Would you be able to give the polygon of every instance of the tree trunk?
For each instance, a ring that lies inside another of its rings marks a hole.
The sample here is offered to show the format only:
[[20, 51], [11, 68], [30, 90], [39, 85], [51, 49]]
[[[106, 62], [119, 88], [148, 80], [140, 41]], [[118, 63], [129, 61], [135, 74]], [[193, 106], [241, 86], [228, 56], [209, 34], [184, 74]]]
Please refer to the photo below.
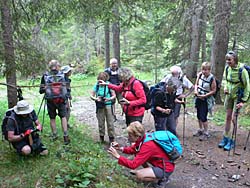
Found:
[[208, 7], [207, 2], [207, 0], [203, 0], [203, 7], [202, 16], [201, 31], [201, 37], [202, 45], [201, 43], [202, 48], [201, 46], [202, 50], [201, 55], [202, 62], [203, 62], [207, 61], [206, 48], [206, 37], [207, 21], [207, 10], [208, 12], [207, 5]]
[[109, 22], [109, 20], [107, 20], [104, 27], [105, 37], [105, 68], [108, 68], [110, 65], [110, 30], [109, 25], [110, 27]]
[[201, 24], [200, 20], [201, 20], [202, 4], [202, 0], [197, 0], [199, 1], [194, 0], [193, 3], [193, 7], [192, 24], [191, 39], [190, 58], [193, 62], [196, 62], [193, 64], [192, 71], [186, 74], [189, 78], [193, 78], [196, 77], [197, 68], [197, 64], [199, 61], [200, 43], [200, 33]]
[[[229, 37], [229, 22], [231, 7], [231, 0], [216, 0], [216, 6], [214, 22], [214, 27], [212, 44], [211, 51], [211, 62], [213, 66], [213, 72], [215, 76], [218, 80], [222, 81], [223, 73], [225, 65], [225, 55], [227, 51], [228, 47]], [[218, 103], [222, 103], [220, 95], [217, 95], [216, 102]]]
[[10, 2], [12, 1], [1, 0], [1, 12], [2, 24], [2, 28], [3, 34], [2, 32], [4, 50], [3, 54], [6, 67], [6, 75], [7, 91], [8, 103], [8, 107], [11, 108], [16, 105], [17, 101], [16, 77], [16, 68], [14, 51], [13, 36], [12, 20], [10, 10]]
[[122, 66], [120, 64], [120, 32], [119, 15], [119, 11], [117, 6], [113, 11], [116, 17], [116, 21], [114, 22], [112, 26], [113, 40], [113, 44], [114, 56], [118, 61], [118, 67]]

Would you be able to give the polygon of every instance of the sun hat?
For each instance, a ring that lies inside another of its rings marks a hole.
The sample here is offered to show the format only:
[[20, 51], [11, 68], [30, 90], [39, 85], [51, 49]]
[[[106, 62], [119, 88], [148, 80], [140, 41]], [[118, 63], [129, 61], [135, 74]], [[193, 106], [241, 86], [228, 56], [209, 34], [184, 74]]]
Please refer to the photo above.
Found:
[[68, 65], [64, 66], [62, 66], [61, 69], [62, 72], [66, 74], [67, 73], [73, 69], [74, 68], [72, 68]]
[[23, 100], [20, 101], [16, 103], [18, 104], [15, 106], [14, 105], [14, 110], [16, 114], [20, 115], [27, 114], [31, 113], [34, 109], [32, 105], [29, 105], [27, 101]]

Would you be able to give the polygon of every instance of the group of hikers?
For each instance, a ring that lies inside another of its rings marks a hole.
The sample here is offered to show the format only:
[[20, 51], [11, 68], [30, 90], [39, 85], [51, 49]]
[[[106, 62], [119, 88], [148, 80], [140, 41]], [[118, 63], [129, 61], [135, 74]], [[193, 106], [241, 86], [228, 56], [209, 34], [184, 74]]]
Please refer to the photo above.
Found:
[[[144, 83], [136, 78], [131, 70], [125, 67], [118, 67], [118, 62], [116, 58], [110, 59], [110, 67], [99, 73], [97, 77], [97, 81], [90, 94], [91, 99], [95, 101], [96, 105], [96, 115], [98, 122], [100, 142], [105, 143], [105, 125], [106, 123], [110, 146], [108, 152], [118, 160], [118, 164], [122, 165], [131, 169], [135, 169], [142, 165], [144, 168], [133, 171], [137, 178], [143, 181], [157, 181], [156, 186], [161, 186], [168, 182], [168, 178], [174, 170], [175, 165], [170, 158], [154, 140], [145, 141], [146, 133], [142, 122], [145, 110], [145, 105], [148, 101]], [[212, 66], [210, 62], [203, 62], [194, 84], [184, 75], [181, 68], [175, 65], [170, 68], [170, 74], [166, 75], [156, 86], [157, 90], [151, 98], [151, 112], [154, 118], [155, 131], [168, 131], [178, 137], [176, 130], [180, 113], [181, 106], [186, 104], [186, 98], [194, 92], [195, 100], [195, 107], [197, 110], [198, 128], [196, 133], [192, 136], [198, 136], [200, 141], [208, 140], [211, 135], [208, 129], [208, 121], [207, 117], [209, 112], [213, 107], [215, 101], [214, 96], [217, 87], [215, 77], [211, 72]], [[68, 135], [71, 93], [70, 86], [70, 82], [71, 66], [65, 66], [60, 69], [60, 63], [56, 60], [49, 61], [49, 71], [44, 74], [41, 80], [40, 93], [43, 94], [46, 100], [53, 140], [58, 138], [55, 120], [57, 115], [60, 117], [63, 132], [64, 144], [69, 144], [70, 140]], [[225, 56], [226, 64], [224, 72], [225, 83], [224, 88], [226, 115], [225, 130], [221, 141], [217, 146], [228, 151], [235, 147], [235, 141], [230, 132], [231, 126], [231, 122], [235, 123], [235, 115], [238, 115], [239, 111], [248, 100], [250, 91], [249, 75], [243, 64], [239, 63], [237, 53], [230, 51]], [[36, 131], [42, 131], [42, 126], [38, 120], [33, 107], [24, 100], [17, 102], [7, 123], [8, 139], [13, 145], [17, 152], [27, 155], [34, 151], [44, 155], [49, 152], [46, 148], [39, 140], [39, 136]], [[115, 134], [114, 123], [117, 119], [115, 113], [115, 104], [117, 100], [122, 109], [126, 121], [128, 137], [130, 144], [129, 146], [120, 146], [115, 140]], [[120, 152], [135, 155], [133, 159], [129, 159], [119, 154]], [[32, 145], [30, 141], [31, 134], [33, 139]]]

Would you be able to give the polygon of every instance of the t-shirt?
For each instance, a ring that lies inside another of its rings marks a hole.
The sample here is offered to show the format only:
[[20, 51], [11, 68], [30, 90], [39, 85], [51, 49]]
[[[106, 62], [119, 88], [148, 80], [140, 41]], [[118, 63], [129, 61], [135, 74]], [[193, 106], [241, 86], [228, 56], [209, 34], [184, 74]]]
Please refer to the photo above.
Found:
[[[93, 90], [96, 94], [96, 96], [104, 97], [106, 98], [110, 98], [111, 96], [111, 94], [112, 90], [107, 87], [109, 86], [101, 86], [96, 84], [96, 86], [95, 84]], [[107, 105], [112, 105], [112, 101], [108, 101], [104, 103]]]
[[[182, 94], [184, 92], [183, 88], [191, 89], [193, 87], [193, 83], [184, 75], [185, 76], [180, 76], [179, 81], [180, 79], [180, 83], [182, 79], [182, 83], [180, 84], [178, 84], [178, 85], [176, 93], [177, 96]], [[167, 83], [170, 78], [172, 77], [172, 74], [170, 74], [168, 75], [161, 80], [161, 82], [163, 82]]]
[[37, 120], [37, 116], [34, 110], [32, 112], [25, 117], [24, 117], [20, 115], [15, 114], [14, 117], [16, 121], [16, 122], [12, 119], [8, 119], [6, 130], [9, 131], [14, 131], [14, 133], [15, 135], [23, 133], [27, 130], [30, 129], [34, 129], [34, 125], [33, 122], [34, 122]]

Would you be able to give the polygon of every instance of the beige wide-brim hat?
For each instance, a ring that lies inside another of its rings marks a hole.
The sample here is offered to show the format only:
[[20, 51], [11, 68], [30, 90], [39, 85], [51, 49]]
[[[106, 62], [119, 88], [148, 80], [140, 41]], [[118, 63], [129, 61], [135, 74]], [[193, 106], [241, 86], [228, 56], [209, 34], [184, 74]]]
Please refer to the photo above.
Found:
[[16, 106], [14, 106], [14, 110], [16, 114], [20, 115], [27, 114], [31, 113], [34, 109], [32, 105], [29, 105], [27, 101], [23, 100], [22, 100], [18, 102]]

